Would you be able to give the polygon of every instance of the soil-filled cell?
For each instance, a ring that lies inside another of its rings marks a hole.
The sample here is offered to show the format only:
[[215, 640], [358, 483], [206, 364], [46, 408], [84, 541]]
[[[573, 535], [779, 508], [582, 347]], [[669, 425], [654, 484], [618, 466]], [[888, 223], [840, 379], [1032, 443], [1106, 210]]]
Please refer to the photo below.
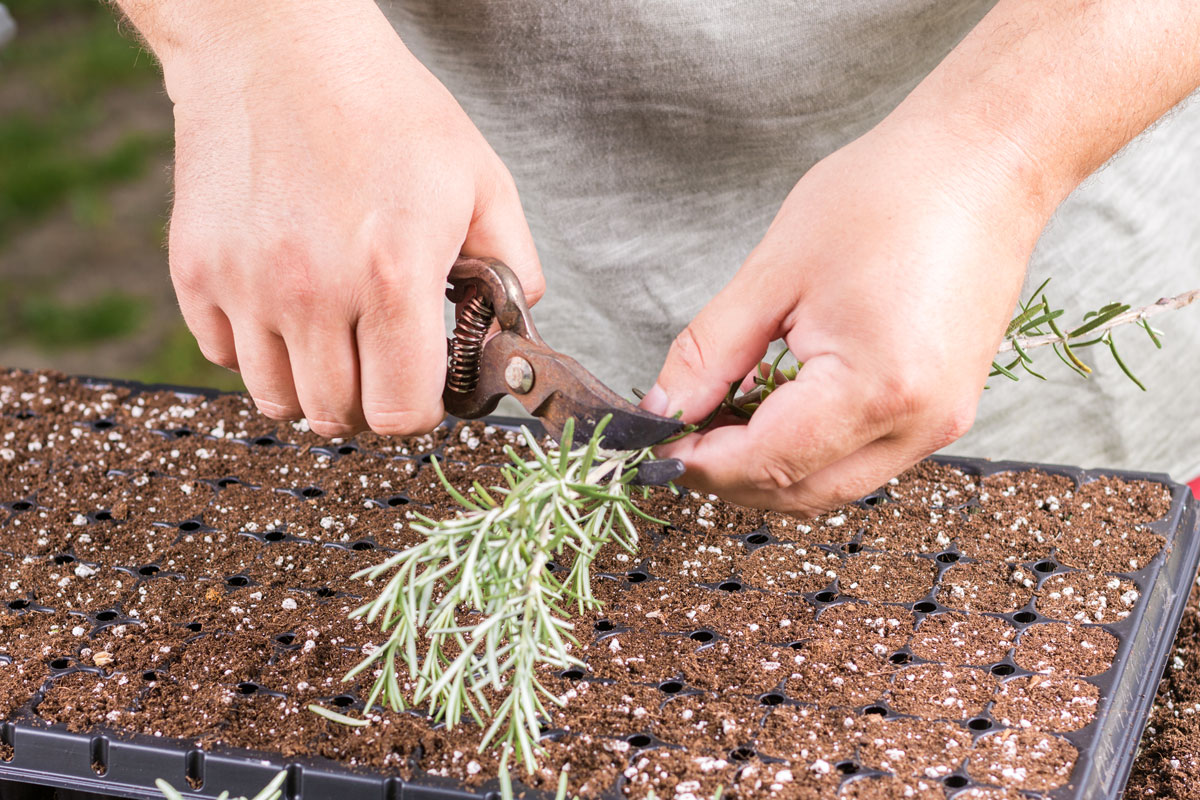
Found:
[[1031, 627], [1023, 632], [1014, 657], [1018, 665], [1035, 672], [1059, 675], [1092, 676], [1105, 672], [1112, 666], [1119, 642], [1116, 637], [1098, 627], [1050, 623]]
[[978, 781], [1013, 789], [1047, 792], [1062, 786], [1069, 780], [1077, 755], [1075, 747], [1066, 740], [1049, 733], [1033, 730], [1008, 729], [979, 738], [972, 751], [968, 770], [971, 777]]
[[1112, 624], [1128, 616], [1132, 611], [1141, 595], [1135, 584], [1130, 580], [1111, 575], [1103, 575], [1081, 571], [1061, 573], [1050, 577], [1043, 583], [1038, 593], [1037, 608], [1039, 612], [1054, 619], [1084, 623]]
[[1025, 606], [1033, 596], [1036, 577], [1023, 567], [995, 562], [974, 562], [970, 563], [958, 561], [944, 573], [937, 597], [938, 601], [949, 607], [970, 612], [1013, 612]]
[[1016, 630], [1002, 618], [977, 614], [969, 616], [951, 612], [925, 617], [914, 635], [911, 647], [913, 654], [922, 659], [942, 662], [953, 665], [987, 665], [1001, 660], [1015, 643]]

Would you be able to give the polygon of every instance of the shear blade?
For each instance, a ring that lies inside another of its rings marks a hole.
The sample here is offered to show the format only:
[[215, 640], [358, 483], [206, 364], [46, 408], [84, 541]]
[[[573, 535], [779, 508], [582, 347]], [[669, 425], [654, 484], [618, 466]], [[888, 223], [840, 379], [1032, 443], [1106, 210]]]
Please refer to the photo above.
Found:
[[645, 461], [638, 465], [636, 473], [630, 483], [637, 486], [647, 486], [664, 485], [681, 477], [685, 471], [683, 463], [677, 459], [669, 458], [668, 459], [650, 460]]
[[610, 414], [611, 418], [603, 430], [601, 443], [604, 448], [614, 450], [636, 450], [656, 444], [679, 432], [683, 426], [682, 421], [657, 416], [641, 410], [627, 403], [628, 409], [612, 406], [597, 408], [582, 408], [568, 401], [560, 403], [552, 403], [540, 413], [536, 412], [552, 435], [561, 441], [563, 425], [568, 417], [575, 420], [573, 444], [582, 444], [591, 439], [597, 426]]

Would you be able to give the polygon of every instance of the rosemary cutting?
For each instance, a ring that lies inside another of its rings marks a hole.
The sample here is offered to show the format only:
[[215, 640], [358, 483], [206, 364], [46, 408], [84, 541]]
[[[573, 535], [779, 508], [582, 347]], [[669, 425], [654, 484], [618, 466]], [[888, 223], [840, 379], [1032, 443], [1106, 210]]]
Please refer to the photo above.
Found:
[[[433, 465], [447, 492], [462, 508], [453, 519], [436, 520], [419, 514], [413, 528], [425, 537], [422, 542], [355, 576], [374, 580], [391, 575], [378, 597], [350, 615], [378, 625], [388, 639], [344, 677], [347, 681], [370, 669], [377, 674], [365, 708], [372, 709], [379, 700], [395, 711], [414, 706], [426, 707], [430, 716], [452, 727], [468, 715], [485, 730], [480, 749], [492, 743], [511, 751], [531, 773], [536, 767], [540, 722], [548, 716], [545, 703], [562, 704], [558, 697], [541, 683], [540, 670], [582, 666], [569, 651], [575, 641], [567, 607], [572, 604], [580, 612], [600, 606], [591, 591], [590, 567], [601, 548], [612, 540], [632, 553], [638, 544], [635, 517], [663, 525], [635, 508], [630, 481], [650, 451], [607, 451], [599, 446], [607, 418], [584, 447], [544, 450], [526, 428], [521, 433], [532, 457], [523, 457], [508, 445], [504, 450], [511, 462], [502, 469], [506, 486], [486, 488], [477, 481], [465, 494], [450, 484], [435, 459]], [[568, 420], [561, 441], [572, 443], [574, 424]], [[561, 580], [550, 567], [552, 562], [566, 572]]]

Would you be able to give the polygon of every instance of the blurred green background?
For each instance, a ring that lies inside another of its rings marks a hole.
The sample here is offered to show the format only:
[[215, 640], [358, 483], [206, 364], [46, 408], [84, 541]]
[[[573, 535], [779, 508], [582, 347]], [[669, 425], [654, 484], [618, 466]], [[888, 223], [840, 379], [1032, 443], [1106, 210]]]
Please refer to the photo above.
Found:
[[155, 60], [113, 8], [98, 0], [4, 0], [18, 27], [15, 39], [0, 50], [0, 367], [57, 368], [72, 373], [235, 389], [242, 386], [236, 375], [208, 363], [199, 352], [178, 311], [168, 273], [165, 243], [169, 204], [172, 115]]

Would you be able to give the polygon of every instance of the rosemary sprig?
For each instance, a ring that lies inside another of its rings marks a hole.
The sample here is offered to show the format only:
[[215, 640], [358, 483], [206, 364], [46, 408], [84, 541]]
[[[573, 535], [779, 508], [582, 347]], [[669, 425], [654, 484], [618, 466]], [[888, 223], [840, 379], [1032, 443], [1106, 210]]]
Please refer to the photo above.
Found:
[[[591, 591], [590, 567], [600, 548], [612, 540], [633, 553], [638, 539], [635, 517], [662, 524], [634, 507], [630, 480], [650, 451], [608, 451], [599, 447], [606, 419], [584, 447], [543, 450], [527, 428], [521, 432], [533, 457], [523, 457], [510, 447], [504, 449], [511, 462], [502, 469], [506, 486], [486, 489], [477, 482], [465, 494], [449, 484], [436, 461], [433, 465], [449, 495], [464, 508], [452, 519], [436, 520], [420, 515], [412, 527], [424, 535], [424, 541], [355, 576], [374, 580], [390, 575], [379, 596], [350, 615], [379, 625], [387, 640], [344, 677], [348, 681], [369, 670], [376, 676], [366, 705], [369, 710], [379, 701], [394, 710], [426, 705], [430, 715], [452, 727], [468, 715], [485, 730], [480, 749], [495, 743], [516, 756], [531, 773], [536, 767], [540, 721], [548, 717], [546, 703], [560, 704], [559, 698], [541, 683], [538, 670], [547, 667], [562, 669], [581, 664], [569, 651], [576, 642], [566, 605], [582, 611], [600, 606]], [[557, 560], [570, 561], [570, 571], [560, 580], [547, 566]], [[573, 442], [573, 422], [564, 427], [562, 442]]]
[[1087, 378], [1092, 370], [1075, 351], [1100, 344], [1108, 348], [1115, 362], [1128, 378], [1145, 392], [1146, 388], [1120, 356], [1113, 334], [1114, 329], [1126, 325], [1134, 325], [1144, 330], [1158, 350], [1162, 348], [1161, 333], [1150, 325], [1148, 318], [1160, 313], [1185, 307], [1200, 297], [1200, 290], [1194, 290], [1135, 309], [1124, 303], [1110, 303], [1097, 310], [1086, 313], [1078, 325], [1066, 331], [1056, 322], [1064, 315], [1065, 310], [1053, 308], [1044, 291], [1048, 283], [1048, 278], [1030, 294], [1029, 299], [1019, 305], [1018, 313], [1008, 327], [998, 352], [1001, 357], [1008, 353], [1015, 353], [1015, 358], [998, 358], [993, 362], [991, 376], [1002, 376], [1014, 381], [1019, 380], [1019, 370], [1045, 381], [1044, 376], [1032, 369], [1033, 359], [1028, 351], [1041, 347], [1050, 346], [1062, 362], [1082, 377]]

